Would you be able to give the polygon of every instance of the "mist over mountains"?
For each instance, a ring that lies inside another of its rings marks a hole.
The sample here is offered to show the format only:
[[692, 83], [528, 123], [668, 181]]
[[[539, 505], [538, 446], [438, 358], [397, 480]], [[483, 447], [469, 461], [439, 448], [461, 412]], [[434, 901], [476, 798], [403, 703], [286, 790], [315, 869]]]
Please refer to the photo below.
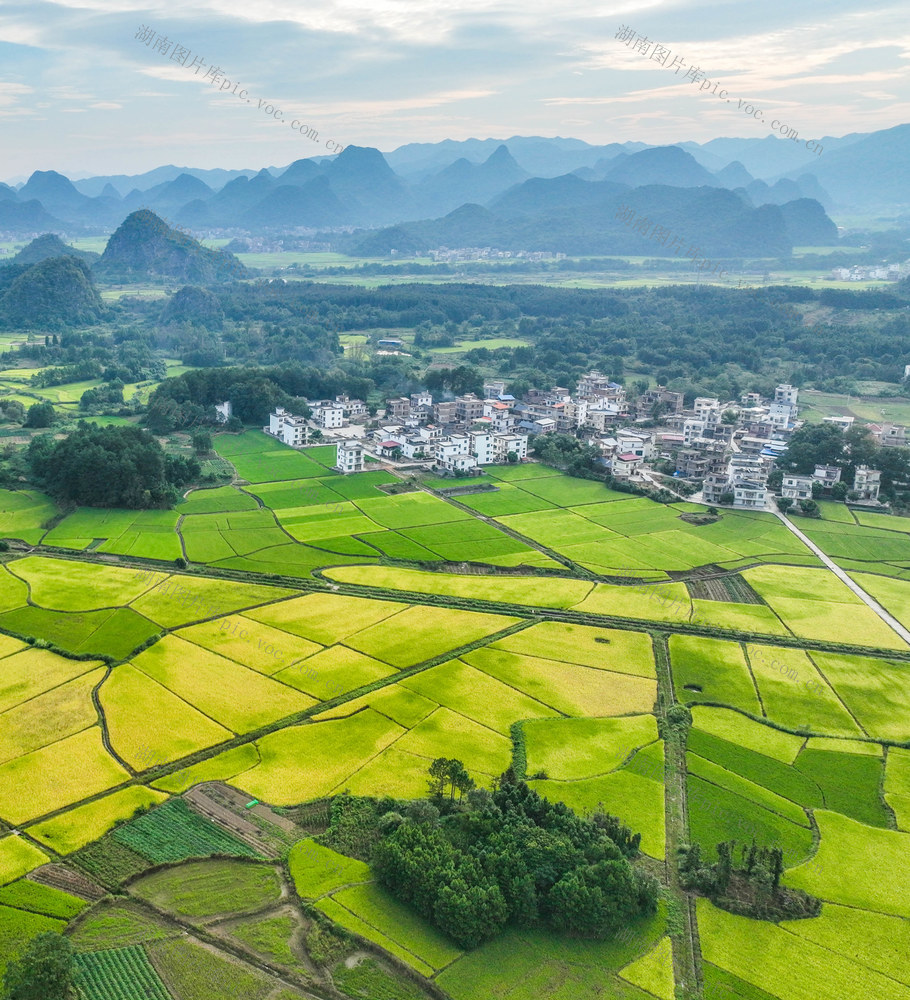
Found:
[[695, 231], [705, 253], [722, 254], [786, 254], [793, 245], [833, 245], [838, 234], [828, 212], [874, 213], [888, 207], [893, 215], [909, 206], [910, 124], [882, 131], [821, 140], [822, 156], [806, 151], [805, 144], [769, 136], [660, 146], [629, 142], [595, 146], [577, 139], [528, 137], [407, 144], [385, 155], [371, 147], [349, 146], [336, 156], [300, 159], [283, 168], [237, 171], [160, 167], [140, 175], [97, 176], [73, 181], [54, 170], [37, 170], [19, 188], [0, 183], [0, 231], [12, 235], [110, 233], [133, 212], [149, 209], [171, 225], [206, 233], [261, 234], [296, 231], [330, 233], [347, 252], [381, 254], [424, 251], [435, 246], [489, 245], [504, 248], [579, 253], [662, 253], [661, 246], [622, 225], [615, 217], [620, 206], [631, 206], [665, 229]]

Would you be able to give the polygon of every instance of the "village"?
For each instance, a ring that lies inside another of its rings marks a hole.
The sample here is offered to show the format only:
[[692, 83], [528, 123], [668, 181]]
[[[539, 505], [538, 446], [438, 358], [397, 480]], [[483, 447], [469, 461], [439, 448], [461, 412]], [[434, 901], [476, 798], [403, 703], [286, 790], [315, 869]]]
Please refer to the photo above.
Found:
[[[527, 461], [535, 437], [550, 434], [570, 435], [597, 449], [600, 464], [615, 480], [680, 489], [695, 502], [765, 511], [778, 498], [782, 510], [801, 503], [805, 512], [816, 498], [823, 496], [878, 510], [889, 509], [879, 499], [881, 471], [859, 465], [851, 483], [842, 482], [839, 467], [818, 464], [810, 476], [775, 472], [775, 464], [786, 454], [790, 436], [804, 424], [799, 415], [797, 387], [779, 383], [770, 399], [753, 392], [733, 401], [699, 396], [686, 408], [683, 394], [657, 385], [629, 401], [625, 387], [595, 369], [583, 376], [572, 393], [567, 388], [531, 389], [520, 400], [507, 392], [505, 381], [493, 379], [483, 383], [483, 397], [471, 392], [435, 401], [429, 390], [391, 399], [372, 415], [365, 401], [342, 395], [330, 400], [306, 400], [307, 417], [276, 408], [264, 430], [291, 447], [302, 447], [317, 441], [337, 444], [337, 469], [343, 473], [362, 471], [367, 459], [402, 469], [423, 469], [453, 480], [482, 475], [484, 466]], [[892, 423], [870, 428], [879, 446], [906, 447], [906, 428]], [[829, 415], [824, 421], [848, 430], [854, 418]]]

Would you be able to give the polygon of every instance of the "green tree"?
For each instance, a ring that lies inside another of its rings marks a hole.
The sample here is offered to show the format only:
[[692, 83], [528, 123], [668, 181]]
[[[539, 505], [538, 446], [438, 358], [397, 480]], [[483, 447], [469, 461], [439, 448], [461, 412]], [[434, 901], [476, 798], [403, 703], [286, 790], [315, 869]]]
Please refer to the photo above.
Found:
[[783, 497], [777, 500], [778, 509], [783, 513], [787, 513], [792, 507], [794, 502], [792, 498]]
[[845, 437], [841, 429], [836, 425], [828, 423], [806, 425], [792, 435], [782, 463], [792, 471], [805, 474], [812, 474], [816, 465], [842, 465], [844, 461]]
[[10, 962], [5, 973], [3, 983], [5, 1000], [70, 1000], [75, 997], [75, 986], [76, 972], [74, 948], [68, 939], [57, 933], [43, 933], [32, 939], [21, 959]]
[[25, 426], [33, 428], [45, 428], [50, 427], [54, 424], [56, 417], [56, 413], [52, 403], [47, 401], [34, 404], [28, 408]]
[[848, 490], [846, 483], [842, 482], [837, 482], [832, 487], [832, 498], [839, 501], [842, 501], [846, 499]]
[[198, 455], [209, 454], [212, 450], [212, 441], [211, 434], [206, 431], [195, 431], [192, 436], [192, 443], [194, 451]]
[[799, 505], [800, 509], [805, 516], [814, 517], [819, 517], [820, 515], [818, 504], [813, 500], [809, 499], [799, 500]]

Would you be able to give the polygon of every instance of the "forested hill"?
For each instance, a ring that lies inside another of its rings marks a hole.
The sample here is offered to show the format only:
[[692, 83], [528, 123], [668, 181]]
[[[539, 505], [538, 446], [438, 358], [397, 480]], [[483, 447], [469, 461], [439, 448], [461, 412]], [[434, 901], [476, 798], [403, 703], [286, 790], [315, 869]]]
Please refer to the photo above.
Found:
[[140, 210], [129, 215], [110, 238], [101, 258], [95, 266], [97, 276], [112, 280], [168, 277], [195, 283], [209, 283], [248, 277], [249, 272], [234, 255], [205, 248], [198, 241], [170, 227], [154, 213], [148, 210]]

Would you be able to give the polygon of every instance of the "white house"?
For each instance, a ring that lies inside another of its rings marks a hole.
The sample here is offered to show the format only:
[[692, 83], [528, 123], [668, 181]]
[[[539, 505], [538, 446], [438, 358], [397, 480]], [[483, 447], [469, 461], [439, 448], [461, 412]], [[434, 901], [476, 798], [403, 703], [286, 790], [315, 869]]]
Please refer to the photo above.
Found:
[[343, 473], [360, 472], [364, 469], [363, 446], [359, 441], [349, 440], [337, 444], [335, 467]]
[[856, 468], [854, 479], [854, 490], [860, 494], [860, 498], [866, 500], [878, 500], [881, 482], [881, 472], [870, 468], [864, 465], [861, 465]]
[[756, 509], [765, 509], [767, 497], [767, 490], [765, 486], [755, 481], [744, 479], [738, 479], [733, 482], [734, 506], [739, 508]]
[[344, 426], [344, 408], [342, 404], [332, 401], [321, 401], [312, 404], [313, 418], [322, 429], [338, 429]]
[[781, 492], [782, 497], [797, 500], [811, 499], [812, 493], [813, 477], [809, 476], [795, 475], [784, 474], [782, 481]]
[[306, 418], [288, 413], [284, 408], [278, 407], [269, 417], [269, 426], [266, 430], [270, 434], [278, 438], [287, 445], [294, 447], [299, 447], [307, 442], [308, 430]]
[[528, 438], [526, 434], [498, 433], [493, 435], [494, 455], [494, 461], [501, 463], [507, 462], [509, 453], [515, 453], [519, 461], [526, 460], [528, 452]]
[[494, 436], [492, 432], [488, 431], [470, 432], [470, 450], [480, 465], [492, 464], [495, 459]]

